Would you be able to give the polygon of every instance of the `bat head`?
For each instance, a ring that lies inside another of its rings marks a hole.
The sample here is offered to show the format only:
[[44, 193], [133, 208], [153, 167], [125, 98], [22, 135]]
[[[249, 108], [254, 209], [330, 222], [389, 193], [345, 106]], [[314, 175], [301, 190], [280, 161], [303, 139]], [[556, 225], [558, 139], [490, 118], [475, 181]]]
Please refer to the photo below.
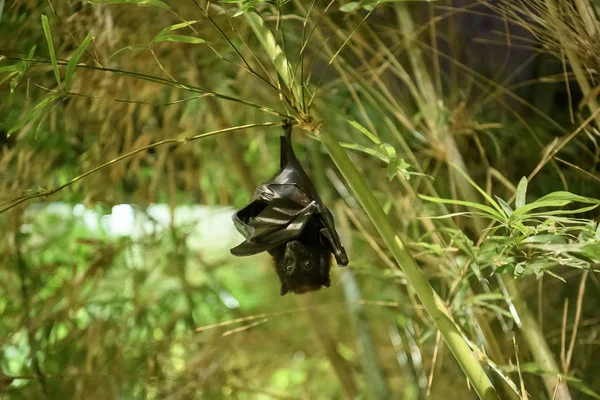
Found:
[[299, 294], [320, 289], [322, 287], [330, 287], [330, 281], [329, 274], [332, 254], [329, 246], [323, 244], [319, 241], [309, 241], [300, 239], [291, 240], [270, 251], [275, 263], [275, 267], [281, 282], [281, 295], [291, 292]]

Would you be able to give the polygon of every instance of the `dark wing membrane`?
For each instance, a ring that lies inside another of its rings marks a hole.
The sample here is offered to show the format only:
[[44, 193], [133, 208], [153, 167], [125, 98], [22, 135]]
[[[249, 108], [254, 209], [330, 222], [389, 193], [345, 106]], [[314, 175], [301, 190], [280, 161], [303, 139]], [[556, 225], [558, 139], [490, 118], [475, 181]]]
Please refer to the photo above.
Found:
[[349, 261], [347, 255], [337, 232], [335, 228], [333, 217], [327, 208], [323, 206], [323, 209], [320, 210], [320, 218], [322, 223], [324, 227], [321, 231], [321, 233], [327, 240], [330, 244], [332, 248], [332, 253], [333, 253], [337, 263], [340, 266], [344, 266], [348, 265]]
[[[243, 243], [230, 250], [232, 254], [240, 256], [256, 254], [271, 249], [299, 236], [310, 219], [317, 211], [317, 202], [310, 202], [306, 205], [300, 204], [288, 197], [303, 199], [304, 193], [293, 193], [300, 190], [293, 185], [266, 185], [265, 189], [269, 189], [269, 194], [270, 201], [265, 201], [263, 197], [259, 195], [257, 199], [232, 216], [237, 229], [246, 239]], [[282, 191], [292, 195], [285, 198], [278, 197]]]
[[270, 250], [284, 243], [290, 239], [281, 239], [280, 243], [275, 242], [275, 245], [273, 242], [265, 243], [253, 243], [245, 241], [229, 250], [233, 256], [248, 256], [257, 254], [266, 251]]

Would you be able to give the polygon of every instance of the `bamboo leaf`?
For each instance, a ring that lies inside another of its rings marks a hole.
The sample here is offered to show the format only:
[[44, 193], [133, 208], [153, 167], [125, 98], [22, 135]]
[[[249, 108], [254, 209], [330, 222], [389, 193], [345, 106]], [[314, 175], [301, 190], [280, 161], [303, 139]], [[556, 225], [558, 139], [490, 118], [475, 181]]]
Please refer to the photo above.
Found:
[[196, 44], [200, 44], [205, 43], [205, 40], [203, 39], [191, 36], [174, 34], [167, 35], [162, 35], [161, 37], [153, 39], [153, 43], [164, 42], [178, 42]]
[[557, 215], [566, 215], [571, 214], [584, 213], [592, 210], [598, 207], [598, 204], [593, 205], [572, 210], [566, 209], [568, 210], [552, 210], [544, 212], [528, 214], [527, 218], [543, 217], [547, 217]]
[[58, 69], [58, 65], [55, 52], [50, 29], [48, 19], [46, 15], [41, 16], [42, 25], [45, 37], [48, 45], [51, 62], [55, 77], [56, 80], [59, 87], [61, 86], [61, 81]]
[[[390, 3], [397, 2], [414, 1], [412, 0], [364, 0], [360, 1], [356, 1], [350, 2], [341, 6], [339, 10], [343, 12], [349, 12], [353, 11], [358, 8], [361, 7], [367, 10], [372, 10], [376, 6], [381, 3]], [[426, 2], [437, 1], [435, 0], [420, 0]]]
[[495, 196], [499, 204], [509, 218], [513, 211], [509, 204], [507, 203], [501, 198], [497, 196]]
[[526, 177], [522, 177], [517, 187], [516, 194], [515, 206], [517, 209], [525, 205], [526, 203], [526, 195], [528, 182]]
[[455, 165], [453, 165], [454, 167], [464, 178], [470, 184], [500, 213], [503, 213], [503, 209], [496, 203], [490, 195], [489, 195], [474, 182], [467, 173], [465, 173], [462, 169]]
[[514, 211], [511, 216], [511, 220], [516, 220], [523, 215], [534, 209], [546, 207], [561, 207], [569, 204], [574, 201], [592, 204], [600, 204], [600, 200], [592, 198], [581, 196], [565, 191], [560, 191], [551, 193], [533, 202], [523, 206]]
[[583, 246], [582, 246], [581, 250], [584, 254], [597, 262], [600, 262], [600, 242], [591, 242], [593, 243], [588, 243]]
[[379, 152], [371, 148], [357, 144], [351, 143], [340, 143], [342, 147], [353, 150], [359, 151], [367, 154], [377, 158], [384, 162], [388, 163], [389, 161], [390, 160]]
[[523, 240], [522, 243], [537, 243], [558, 244], [567, 244], [566, 240], [564, 236], [551, 234], [546, 234], [544, 235], [537, 235], [528, 237]]
[[81, 57], [86, 50], [90, 43], [93, 37], [92, 32], [90, 32], [74, 53], [73, 57], [68, 62], [65, 74], [65, 90], [68, 91], [70, 90], [72, 83], [72, 79], [78, 62]]
[[445, 199], [423, 195], [419, 195], [420, 198], [424, 200], [429, 201], [436, 203], [460, 205], [478, 209], [485, 212], [489, 218], [495, 219], [499, 221], [506, 222], [507, 218], [503, 214], [500, 210], [500, 212], [488, 206], [472, 202], [459, 200], [449, 199]]
[[16, 124], [9, 130], [8, 135], [11, 135], [19, 130], [25, 125], [37, 117], [46, 107], [50, 105], [55, 101], [62, 97], [64, 95], [61, 93], [54, 93], [45, 97], [23, 115], [18, 123]]
[[244, 3], [233, 16], [233, 17], [237, 17], [253, 9], [255, 5], [259, 4], [260, 3], [265, 1], [263, 0], [251, 0]]
[[[183, 28], [188, 27], [199, 22], [196, 20], [191, 20], [181, 23], [171, 25], [161, 30], [153, 39], [151, 43], [166, 41], [180, 41], [188, 43], [204, 43], [206, 42], [202, 39], [191, 36], [183, 35], [168, 35], [169, 33]], [[186, 40], [175, 40], [163, 39], [166, 37], [173, 37], [178, 36], [190, 38]]]
[[375, 135], [368, 130], [366, 128], [356, 121], [352, 120], [353, 121], [347, 120], [351, 125], [357, 129], [362, 133], [374, 143], [379, 145], [380, 143], [381, 145], [381, 140]]
[[111, 59], [122, 52], [126, 51], [127, 50], [137, 51], [146, 49], [150, 48], [146, 45], [131, 45], [122, 48], [116, 51], [112, 54], [109, 56], [109, 60]]
[[152, 6], [160, 8], [164, 10], [170, 10], [170, 6], [163, 1], [159, 0], [88, 0], [89, 3], [94, 4], [135, 4], [139, 6]]
[[9, 72], [14, 72], [18, 71], [17, 63], [13, 65], [9, 65], [1, 67], [0, 68], [0, 73]]

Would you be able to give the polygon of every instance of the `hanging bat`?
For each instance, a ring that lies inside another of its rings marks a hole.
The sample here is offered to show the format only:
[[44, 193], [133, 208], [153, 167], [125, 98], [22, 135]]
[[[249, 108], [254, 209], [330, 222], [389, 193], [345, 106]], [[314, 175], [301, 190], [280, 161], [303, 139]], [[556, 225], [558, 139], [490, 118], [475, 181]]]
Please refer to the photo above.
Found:
[[329, 272], [332, 252], [339, 266], [345, 266], [349, 263], [346, 253], [335, 228], [333, 216], [324, 204], [311, 181], [295, 156], [291, 142], [292, 126], [288, 122], [283, 127], [285, 135], [280, 137], [280, 170], [275, 177], [261, 185], [248, 205], [233, 215], [233, 220], [237, 230], [247, 239], [239, 245], [231, 249], [231, 253], [236, 256], [247, 256], [266, 251], [273, 257], [276, 270], [281, 282], [281, 295], [291, 292], [299, 294], [330, 286]]

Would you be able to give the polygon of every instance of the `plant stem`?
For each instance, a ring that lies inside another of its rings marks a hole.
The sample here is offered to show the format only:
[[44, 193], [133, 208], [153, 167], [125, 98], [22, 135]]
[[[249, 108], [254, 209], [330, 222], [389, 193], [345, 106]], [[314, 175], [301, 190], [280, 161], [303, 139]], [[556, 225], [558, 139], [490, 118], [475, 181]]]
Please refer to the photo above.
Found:
[[272, 61], [275, 66], [280, 77], [289, 89], [298, 109], [301, 109], [302, 101], [302, 88], [293, 72], [294, 70], [293, 66], [289, 63], [285, 54], [281, 47], [277, 45], [275, 37], [258, 14], [254, 12], [246, 12], [244, 15], [247, 21], [259, 40], [264, 49], [266, 49]]

